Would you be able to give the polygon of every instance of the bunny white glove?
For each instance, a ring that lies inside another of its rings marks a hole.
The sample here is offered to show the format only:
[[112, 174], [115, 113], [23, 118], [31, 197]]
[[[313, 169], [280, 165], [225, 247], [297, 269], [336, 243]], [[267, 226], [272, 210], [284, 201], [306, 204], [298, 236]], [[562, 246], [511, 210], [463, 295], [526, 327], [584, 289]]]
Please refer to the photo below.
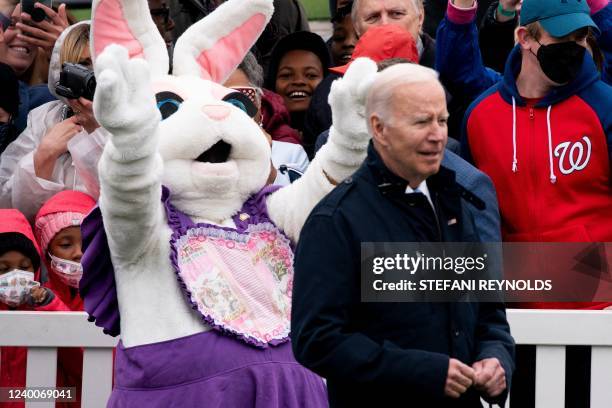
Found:
[[95, 68], [97, 80], [97, 87], [94, 99], [94, 109], [95, 117], [102, 126], [112, 134], [112, 143], [123, 155], [138, 158], [150, 155], [155, 151], [157, 140], [153, 137], [161, 118], [151, 86], [149, 67], [146, 61], [137, 58], [129, 59], [127, 50], [123, 47], [116, 45], [109, 45], [96, 61]]
[[375, 62], [367, 58], [359, 58], [351, 63], [343, 78], [337, 80], [332, 83], [329, 99], [332, 112], [332, 126], [330, 130], [328, 141], [317, 154], [317, 158], [321, 161], [321, 165], [327, 176], [338, 183], [354, 172], [363, 161], [366, 155], [367, 146], [371, 137], [368, 132], [365, 115], [365, 100], [369, 90], [376, 76], [377, 67]]

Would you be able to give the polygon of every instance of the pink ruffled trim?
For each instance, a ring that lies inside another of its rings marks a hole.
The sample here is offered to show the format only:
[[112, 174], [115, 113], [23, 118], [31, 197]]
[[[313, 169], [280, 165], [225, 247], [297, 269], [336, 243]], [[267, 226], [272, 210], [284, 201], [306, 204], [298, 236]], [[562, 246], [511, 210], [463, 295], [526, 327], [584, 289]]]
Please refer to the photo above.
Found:
[[[173, 231], [170, 241], [170, 258], [178, 284], [185, 294], [193, 309], [200, 314], [204, 322], [216, 330], [228, 336], [237, 338], [247, 344], [260, 348], [266, 348], [270, 346], [277, 346], [289, 341], [288, 333], [281, 338], [277, 338], [264, 342], [247, 335], [230, 330], [215, 321], [211, 316], [202, 314], [192, 299], [192, 294], [179, 274], [178, 255], [175, 243], [192, 228], [210, 228], [232, 234], [244, 235], [250, 228], [257, 229], [257, 224], [271, 223], [267, 213], [265, 202], [267, 196], [277, 190], [279, 186], [267, 186], [258, 193], [250, 198], [243, 206], [241, 213], [247, 213], [250, 217], [242, 221], [237, 215], [233, 218], [237, 228], [223, 227], [204, 223], [194, 224], [189, 218], [178, 211], [169, 201], [169, 190], [164, 189], [163, 199], [166, 210], [168, 224]], [[291, 242], [282, 231], [276, 227], [277, 231], [291, 244]]]
[[[198, 226], [185, 230], [183, 226], [180, 231], [184, 231], [180, 237], [176, 238], [174, 234], [171, 243], [171, 261], [173, 265], [178, 282], [183, 290], [187, 295], [193, 309], [200, 313], [203, 321], [214, 329], [223, 333], [237, 338], [248, 344], [261, 348], [283, 344], [289, 340], [289, 325], [276, 335], [269, 335], [269, 334], [258, 336], [254, 334], [244, 333], [226, 325], [222, 322], [217, 320], [212, 314], [206, 313], [198, 307], [194, 294], [190, 291], [182, 277], [178, 265], [178, 258], [177, 247], [182, 241], [187, 240], [199, 232], [215, 238], [224, 238], [233, 241], [246, 243], [250, 234], [253, 233], [267, 231], [277, 233], [281, 232], [273, 224], [267, 223], [254, 225], [252, 223], [243, 234], [235, 230], [226, 230], [214, 227], [204, 226]], [[280, 233], [278, 238], [283, 243], [289, 247], [290, 241], [284, 234]], [[293, 255], [290, 260], [293, 261]], [[270, 338], [263, 338], [267, 336]]]
[[450, 22], [457, 24], [468, 24], [474, 21], [476, 17], [477, 9], [477, 2], [475, 1], [473, 7], [465, 9], [461, 8], [454, 5], [451, 0], [449, 0], [447, 8], [447, 17]]

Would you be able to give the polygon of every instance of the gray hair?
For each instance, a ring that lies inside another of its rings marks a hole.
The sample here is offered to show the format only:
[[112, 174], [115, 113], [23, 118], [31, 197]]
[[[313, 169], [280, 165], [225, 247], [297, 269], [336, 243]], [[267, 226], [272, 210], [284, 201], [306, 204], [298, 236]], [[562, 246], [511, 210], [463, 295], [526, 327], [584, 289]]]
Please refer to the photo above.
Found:
[[390, 103], [394, 91], [403, 85], [427, 82], [432, 81], [441, 85], [438, 79], [438, 73], [432, 69], [417, 64], [407, 63], [401, 63], [391, 66], [376, 74], [377, 76], [371, 86], [366, 99], [366, 119], [369, 132], [373, 135], [373, 130], [371, 126], [370, 119], [373, 114], [376, 114], [383, 122], [388, 121], [391, 114]]
[[[355, 28], [358, 26], [357, 21], [357, 14], [359, 6], [361, 0], [354, 0], [352, 5], [351, 14], [351, 19]], [[424, 0], [412, 0], [412, 2], [416, 9], [419, 14], [424, 12]], [[357, 33], [360, 34], [362, 33]]]
[[252, 52], [248, 52], [243, 60], [238, 67], [245, 75], [248, 79], [252, 86], [256, 88], [263, 88], [264, 76], [263, 69]]

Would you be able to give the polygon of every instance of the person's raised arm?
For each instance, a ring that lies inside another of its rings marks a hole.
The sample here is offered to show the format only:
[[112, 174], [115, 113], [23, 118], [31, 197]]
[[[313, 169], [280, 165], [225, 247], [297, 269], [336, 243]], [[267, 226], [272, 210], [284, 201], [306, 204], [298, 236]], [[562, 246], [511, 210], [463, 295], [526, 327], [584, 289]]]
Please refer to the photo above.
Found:
[[515, 44], [514, 39], [514, 32], [518, 22], [518, 12], [520, 9], [520, 0], [500, 0], [492, 3], [481, 22], [479, 33], [480, 48], [485, 66], [489, 67], [499, 72], [503, 72], [505, 67], [506, 61]]
[[318, 202], [340, 182], [357, 170], [365, 158], [368, 144], [370, 139], [365, 118], [365, 101], [367, 93], [375, 77], [377, 70], [376, 64], [367, 58], [359, 58], [351, 64], [344, 77], [333, 82], [329, 97], [333, 120], [329, 140], [317, 154], [302, 177], [290, 185], [275, 192], [268, 197], [267, 204], [270, 217], [292, 240], [296, 241], [307, 216]]
[[455, 0], [454, 4], [449, 0], [446, 17], [440, 22], [437, 33], [436, 42], [436, 69], [440, 74], [440, 80], [452, 95], [460, 95], [462, 99], [469, 101], [475, 99], [483, 92], [501, 79], [500, 74], [484, 66], [478, 40], [478, 32], [475, 21], [477, 8], [474, 0]]
[[608, 0], [586, 0], [590, 7], [592, 20], [598, 25], [600, 33], [596, 36], [597, 42], [604, 55], [604, 65], [602, 75], [602, 79], [607, 83], [612, 85], [612, 3]]
[[157, 231], [165, 223], [161, 202], [161, 177], [163, 170], [163, 162], [158, 150], [160, 115], [150, 83], [149, 64], [140, 58], [130, 59], [126, 48], [116, 45], [109, 45], [94, 64], [98, 81], [94, 103], [95, 116], [99, 122], [110, 134], [99, 163], [100, 188], [101, 192], [99, 202], [109, 240], [109, 246], [114, 256], [126, 262], [136, 261], [151, 241], [159, 239]]

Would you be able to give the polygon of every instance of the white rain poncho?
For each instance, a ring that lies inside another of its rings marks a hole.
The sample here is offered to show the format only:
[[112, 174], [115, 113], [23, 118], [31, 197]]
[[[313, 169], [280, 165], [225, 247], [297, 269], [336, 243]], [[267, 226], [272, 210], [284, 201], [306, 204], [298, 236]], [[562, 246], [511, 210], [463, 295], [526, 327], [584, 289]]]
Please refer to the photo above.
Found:
[[68, 144], [68, 151], [60, 156], [56, 161], [51, 180], [42, 179], [36, 176], [34, 169], [33, 156], [42, 139], [48, 131], [62, 120], [66, 105], [65, 100], [55, 93], [55, 85], [59, 80], [60, 69], [59, 54], [66, 35], [78, 24], [89, 24], [89, 22], [81, 22], [67, 28], [57, 40], [51, 57], [48, 81], [50, 91], [58, 100], [46, 103], [28, 113], [27, 127], [14, 142], [10, 144], [0, 157], [0, 208], [17, 208], [32, 222], [41, 205], [55, 194], [64, 190], [78, 190], [89, 194], [97, 200], [99, 193], [99, 187], [97, 171], [97, 164], [107, 138], [107, 133], [102, 127], [89, 134], [84, 130], [74, 136]]

